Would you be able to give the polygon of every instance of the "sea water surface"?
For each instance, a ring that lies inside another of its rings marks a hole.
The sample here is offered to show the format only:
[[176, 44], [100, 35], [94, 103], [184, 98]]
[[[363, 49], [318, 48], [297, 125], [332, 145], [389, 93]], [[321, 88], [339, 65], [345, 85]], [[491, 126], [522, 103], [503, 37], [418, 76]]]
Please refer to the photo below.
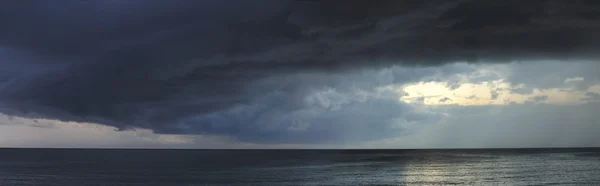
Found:
[[138, 185], [142, 186], [161, 185], [258, 185], [262, 186], [275, 185], [600, 185], [600, 148], [582, 148], [580, 149], [481, 149], [459, 150], [104, 150], [62, 149], [0, 149], [0, 185], [59, 185], [63, 186], [108, 185]]

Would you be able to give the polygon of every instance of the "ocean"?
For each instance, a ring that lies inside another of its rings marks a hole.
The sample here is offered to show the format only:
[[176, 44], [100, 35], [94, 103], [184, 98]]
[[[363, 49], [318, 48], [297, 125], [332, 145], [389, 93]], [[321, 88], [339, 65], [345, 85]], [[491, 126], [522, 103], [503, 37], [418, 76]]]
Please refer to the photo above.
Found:
[[600, 185], [600, 148], [566, 148], [564, 149], [478, 149], [456, 150], [130, 150], [70, 149], [0, 149], [0, 185], [50, 185], [70, 186], [107, 185], [111, 186], [128, 185], [150, 186], [155, 185], [253, 185], [261, 186], [278, 185], [517, 185]]

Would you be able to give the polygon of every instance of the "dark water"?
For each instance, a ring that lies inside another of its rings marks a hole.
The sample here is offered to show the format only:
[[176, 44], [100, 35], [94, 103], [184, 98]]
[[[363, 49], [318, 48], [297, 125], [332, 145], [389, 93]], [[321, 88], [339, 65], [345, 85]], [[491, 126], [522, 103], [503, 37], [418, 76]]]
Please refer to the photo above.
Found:
[[590, 185], [600, 185], [600, 149], [529, 149], [475, 150], [75, 150], [29, 149], [0, 149], [0, 185], [72, 185], [76, 186], [93, 185], [257, 185], [265, 186], [270, 185], [551, 185], [555, 184]]

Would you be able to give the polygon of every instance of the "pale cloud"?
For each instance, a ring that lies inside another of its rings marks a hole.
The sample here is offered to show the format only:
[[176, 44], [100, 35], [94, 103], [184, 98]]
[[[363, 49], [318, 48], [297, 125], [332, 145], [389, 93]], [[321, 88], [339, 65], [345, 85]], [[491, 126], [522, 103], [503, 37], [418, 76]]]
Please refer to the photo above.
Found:
[[595, 85], [591, 86], [588, 90], [590, 92], [600, 93], [600, 84]]
[[141, 148], [157, 148], [155, 147], [167, 148], [171, 147], [175, 148], [185, 145], [201, 143], [207, 145], [204, 147], [210, 147], [215, 148], [219, 146], [214, 142], [221, 140], [216, 137], [182, 135], [171, 135], [155, 134], [153, 131], [145, 129], [139, 129], [124, 131], [117, 131], [116, 128], [98, 124], [89, 123], [66, 122], [44, 119], [29, 119], [17, 117], [8, 117], [5, 115], [0, 115], [0, 147], [72, 147], [83, 148], [90, 147]]
[[565, 80], [565, 83], [570, 83], [583, 81], [586, 79], [583, 77], [574, 77], [570, 78], [566, 78]]
[[588, 92], [585, 94], [586, 96], [587, 97], [582, 100], [593, 101], [600, 101], [600, 93], [592, 92]]
[[[459, 105], [464, 106], [487, 105], [505, 105], [513, 103], [521, 104], [533, 100], [538, 103], [557, 104], [567, 105], [570, 104], [583, 104], [591, 100], [584, 100], [587, 92], [600, 92], [600, 81], [591, 80], [586, 82], [586, 78], [577, 76], [565, 78], [563, 82], [557, 83], [550, 87], [549, 79], [553, 79], [552, 76], [545, 75], [543, 79], [539, 80], [544, 82], [539, 86], [530, 80], [526, 81], [520, 81], [514, 80], [514, 77], [523, 77], [525, 72], [514, 70], [519, 68], [519, 64], [497, 65], [477, 65], [473, 71], [466, 73], [452, 74], [448, 76], [440, 78], [436, 81], [421, 81], [398, 86], [398, 92], [403, 92], [407, 93], [400, 100], [409, 103], [421, 102], [427, 105]], [[564, 68], [568, 69], [570, 64], [563, 64]], [[581, 64], [575, 64], [574, 66], [581, 68]], [[582, 83], [586, 85], [585, 89], [581, 88]], [[554, 78], [559, 78], [564, 75], [558, 75]]]

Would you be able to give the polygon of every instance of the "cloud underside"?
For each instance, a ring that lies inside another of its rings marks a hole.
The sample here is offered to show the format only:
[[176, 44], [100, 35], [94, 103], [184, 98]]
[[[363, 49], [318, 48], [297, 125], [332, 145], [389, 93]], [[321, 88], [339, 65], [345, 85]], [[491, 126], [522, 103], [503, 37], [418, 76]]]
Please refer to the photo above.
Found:
[[[368, 140], [404, 134], [404, 124], [425, 123], [438, 120], [443, 116], [436, 113], [421, 112], [414, 106], [401, 101], [402, 93], [388, 86], [424, 80], [435, 75], [468, 71], [470, 67], [455, 69], [454, 62], [486, 63], [523, 62], [546, 60], [596, 60], [600, 40], [599, 5], [594, 1], [447, 1], [380, 1], [373, 3], [358, 1], [286, 1], [282, 0], [242, 1], [159, 1], [136, 0], [124, 2], [114, 1], [79, 1], [59, 2], [52, 5], [29, 2], [0, 2], [0, 108], [0, 112], [14, 116], [98, 123], [123, 129], [145, 128], [161, 134], [210, 134], [231, 136], [244, 141], [264, 143], [294, 142], [311, 143]], [[450, 103], [453, 99], [447, 97], [437, 101]], [[534, 101], [544, 101], [544, 97], [536, 97]], [[576, 72], [592, 71], [587, 67]]]

